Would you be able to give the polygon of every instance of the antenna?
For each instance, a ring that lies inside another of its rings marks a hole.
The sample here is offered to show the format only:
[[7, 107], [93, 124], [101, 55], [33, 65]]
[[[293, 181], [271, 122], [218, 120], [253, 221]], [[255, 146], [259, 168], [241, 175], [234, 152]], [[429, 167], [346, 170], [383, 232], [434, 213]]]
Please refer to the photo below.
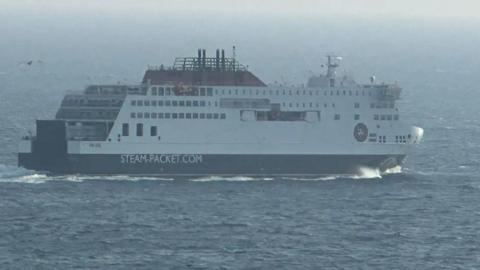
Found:
[[233, 71], [235, 71], [236, 62], [235, 58], [236, 60], [236, 49], [235, 45], [233, 45], [232, 54], [232, 61]]

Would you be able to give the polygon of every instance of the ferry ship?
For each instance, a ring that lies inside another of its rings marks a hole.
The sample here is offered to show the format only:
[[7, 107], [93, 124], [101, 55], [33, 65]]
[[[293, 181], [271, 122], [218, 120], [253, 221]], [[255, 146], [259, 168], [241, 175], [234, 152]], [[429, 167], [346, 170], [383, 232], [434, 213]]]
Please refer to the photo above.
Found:
[[408, 153], [423, 138], [423, 129], [403, 123], [397, 104], [402, 90], [397, 84], [378, 84], [373, 76], [367, 84], [359, 84], [347, 76], [337, 76], [336, 70], [342, 59], [335, 56], [327, 56], [326, 74], [310, 77], [305, 86], [267, 85], [233, 57], [225, 57], [225, 50], [216, 50], [216, 57], [206, 57], [206, 50], [199, 49], [196, 56], [176, 58], [172, 67], [149, 67], [139, 85], [91, 85], [81, 92], [64, 96], [54, 120], [36, 120], [36, 134], [24, 137], [20, 143], [18, 157], [19, 166], [39, 171], [64, 174], [78, 173], [86, 174], [197, 175], [318, 175], [357, 174], [362, 167], [377, 168], [382, 171], [402, 165]]

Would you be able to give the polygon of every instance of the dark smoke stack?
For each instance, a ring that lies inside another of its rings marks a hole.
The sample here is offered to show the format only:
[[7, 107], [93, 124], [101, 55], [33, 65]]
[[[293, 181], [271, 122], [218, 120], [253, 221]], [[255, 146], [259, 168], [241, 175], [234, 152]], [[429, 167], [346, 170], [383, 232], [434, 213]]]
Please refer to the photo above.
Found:
[[225, 53], [224, 49], [222, 49], [221, 56], [222, 70], [225, 70]]
[[201, 67], [201, 49], [198, 49], [198, 54], [197, 63], [199, 70]]
[[219, 70], [220, 66], [220, 51], [218, 48], [216, 51], [216, 67], [215, 65], [216, 70]]
[[203, 62], [202, 65], [204, 69], [206, 66], [206, 51], [207, 50], [203, 49]]

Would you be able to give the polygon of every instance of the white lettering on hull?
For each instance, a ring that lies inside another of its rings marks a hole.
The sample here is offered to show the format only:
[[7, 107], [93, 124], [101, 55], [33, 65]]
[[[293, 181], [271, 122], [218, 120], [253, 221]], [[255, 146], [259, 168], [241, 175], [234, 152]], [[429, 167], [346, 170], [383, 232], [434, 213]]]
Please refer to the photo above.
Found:
[[122, 154], [120, 162], [123, 164], [198, 164], [203, 162], [203, 156], [196, 154]]

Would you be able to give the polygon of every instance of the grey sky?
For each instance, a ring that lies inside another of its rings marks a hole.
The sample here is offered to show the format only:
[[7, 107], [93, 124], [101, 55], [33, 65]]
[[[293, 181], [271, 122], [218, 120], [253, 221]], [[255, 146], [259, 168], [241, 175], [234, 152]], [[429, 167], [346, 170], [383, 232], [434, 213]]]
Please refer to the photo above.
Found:
[[357, 15], [366, 16], [370, 15], [393, 16], [460, 17], [469, 17], [480, 18], [480, 1], [476, 0], [350, 0], [239, 0], [232, 1], [223, 0], [101, 0], [0, 0], [2, 6], [11, 10], [28, 10], [53, 12], [92, 11], [123, 12], [135, 12], [158, 13], [175, 11], [176, 12], [217, 12], [239, 14], [267, 13], [284, 15], [284, 14], [313, 16], [318, 15]]

